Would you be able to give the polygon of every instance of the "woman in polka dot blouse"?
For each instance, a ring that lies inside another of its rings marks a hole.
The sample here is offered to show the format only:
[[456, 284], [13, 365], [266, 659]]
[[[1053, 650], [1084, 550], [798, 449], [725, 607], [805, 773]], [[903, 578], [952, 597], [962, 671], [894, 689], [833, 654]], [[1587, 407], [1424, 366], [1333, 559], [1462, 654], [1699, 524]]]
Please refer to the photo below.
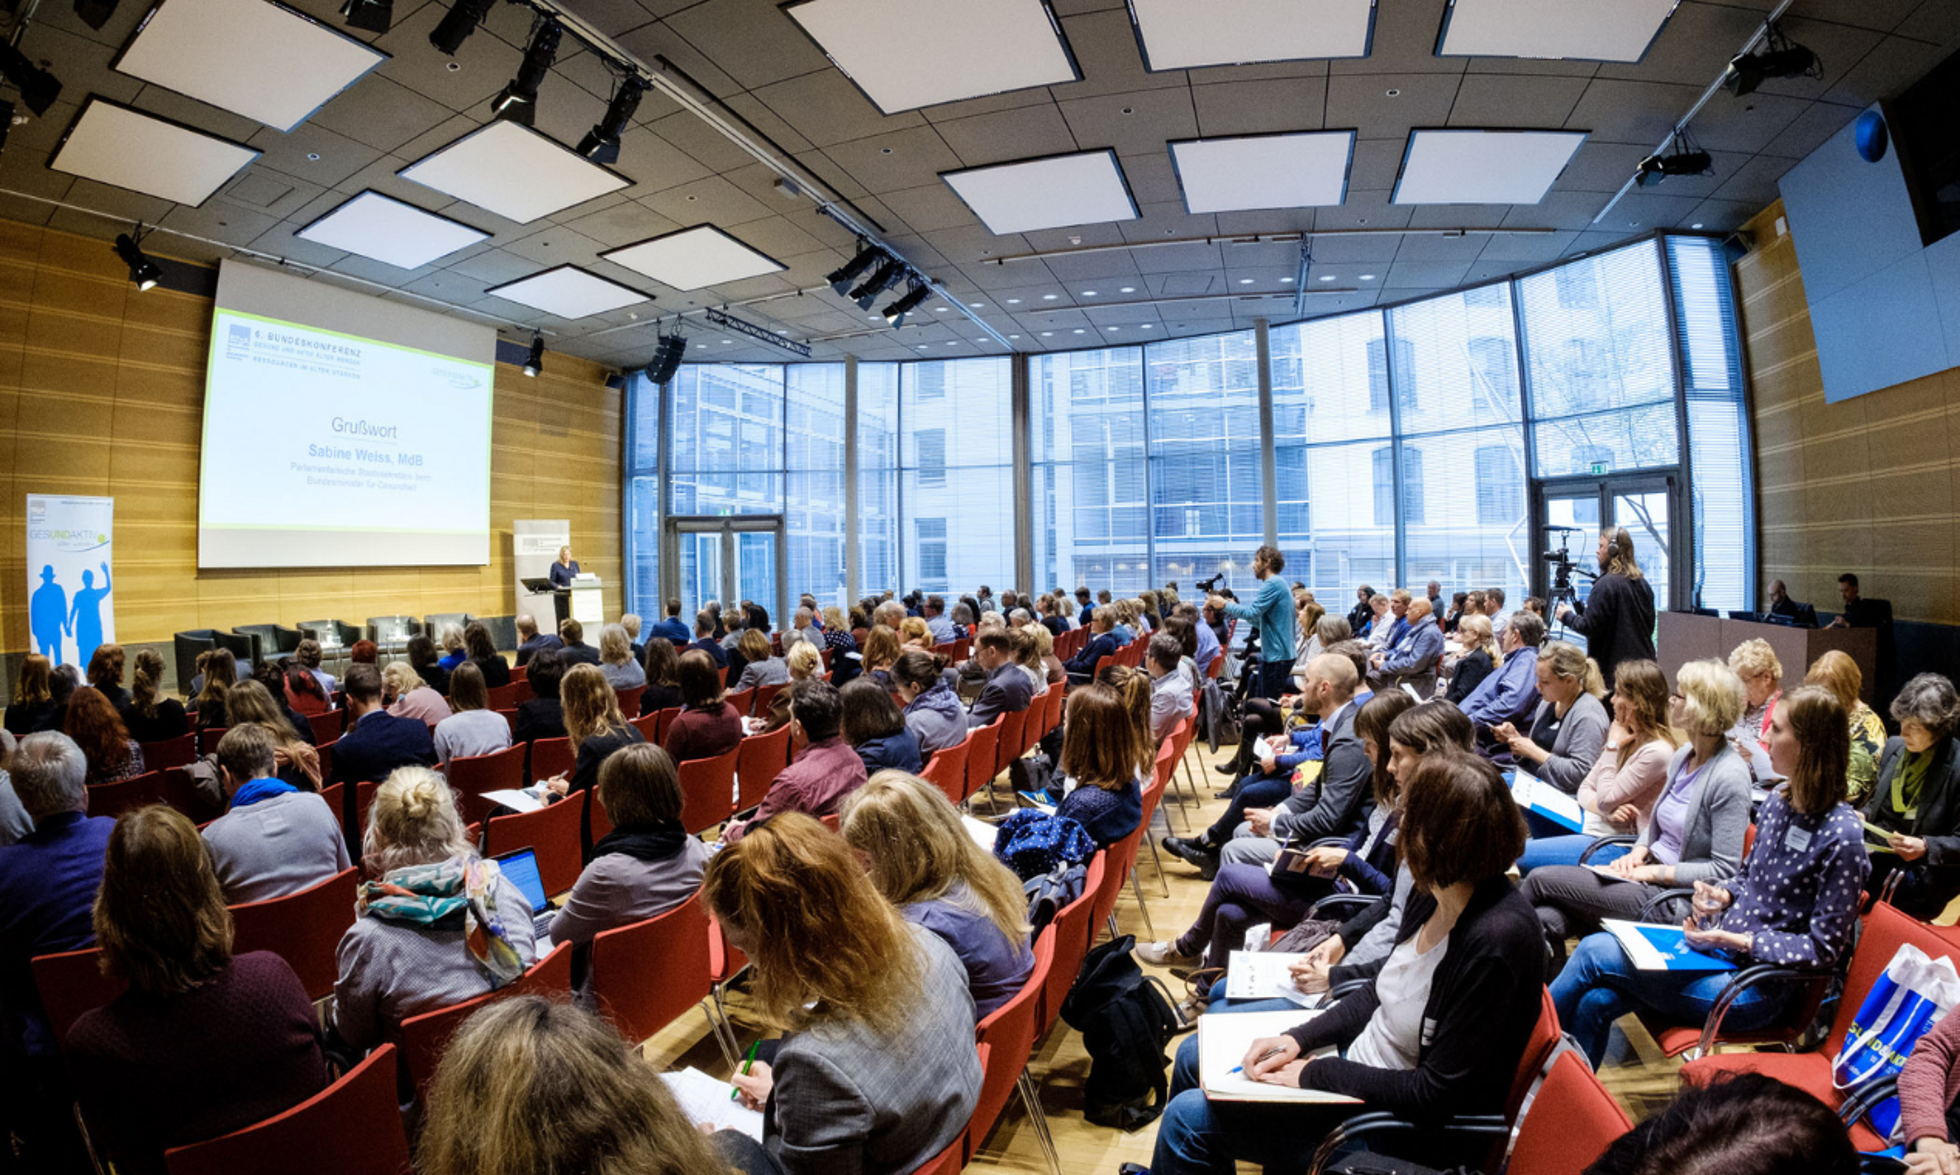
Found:
[[[1871, 868], [1857, 814], [1847, 803], [1848, 719], [1841, 703], [1826, 689], [1807, 686], [1785, 697], [1774, 714], [1768, 741], [1772, 766], [1788, 781], [1761, 807], [1755, 844], [1740, 876], [1715, 884], [1696, 882], [1697, 897], [1711, 897], [1725, 909], [1718, 928], [1701, 931], [1687, 924], [1687, 942], [1698, 949], [1725, 952], [1743, 965], [1760, 962], [1810, 969], [1832, 967], [1851, 944], [1857, 921], [1857, 903]], [[1610, 933], [1587, 936], [1550, 988], [1561, 1020], [1597, 1068], [1605, 1051], [1611, 1027], [1619, 1017], [1640, 1009], [1660, 1020], [1686, 1024], [1701, 1023], [1729, 980], [1729, 974], [1637, 970]], [[1755, 1029], [1773, 1021], [1797, 989], [1792, 985], [1769, 983], [1747, 989], [1730, 1005], [1723, 1026], [1738, 1030]]]

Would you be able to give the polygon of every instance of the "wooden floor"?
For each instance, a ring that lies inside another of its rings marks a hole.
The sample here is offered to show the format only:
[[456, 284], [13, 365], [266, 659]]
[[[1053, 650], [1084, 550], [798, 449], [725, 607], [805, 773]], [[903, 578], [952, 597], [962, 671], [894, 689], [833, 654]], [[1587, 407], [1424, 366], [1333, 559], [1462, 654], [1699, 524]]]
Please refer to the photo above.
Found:
[[[1112, 1175], [1122, 1162], [1149, 1163], [1155, 1136], [1154, 1124], [1132, 1135], [1087, 1123], [1083, 1118], [1081, 1088], [1090, 1065], [1079, 1034], [1060, 1021], [1044, 1043], [1039, 1044], [1030, 1067], [1040, 1090], [1040, 1100], [1068, 1175]], [[1674, 1094], [1678, 1061], [1662, 1058], [1646, 1033], [1629, 1017], [1624, 1037], [1616, 1031], [1601, 1078], [1637, 1122], [1664, 1103]], [[1158, 938], [1171, 938], [1190, 926], [1209, 888], [1188, 865], [1168, 858], [1161, 879], [1147, 850], [1140, 854], [1138, 869], [1149, 917]], [[1019, 1100], [1011, 1102], [968, 1170], [1043, 1173], [1049, 1169]], [[705, 1015], [696, 1013], [682, 1019], [645, 1044], [648, 1061], [664, 1068], [692, 1065], [722, 1078], [729, 1070], [709, 1032]], [[1211, 767], [1230, 758], [1230, 748], [1214, 754], [1195, 741], [1188, 756], [1203, 802], [1183, 810], [1167, 796], [1164, 806], [1177, 834], [1186, 832], [1186, 810], [1193, 828], [1204, 828], [1226, 805], [1211, 795], [1229, 781]], [[1132, 889], [1126, 888], [1116, 910], [1120, 928], [1146, 942], [1150, 937]], [[730, 1012], [745, 1045], [757, 1032], [744, 1018], [740, 992], [731, 995]], [[1158, 973], [1176, 997], [1183, 997], [1183, 984], [1166, 973]], [[1164, 816], [1159, 816], [1150, 838], [1153, 843], [1163, 835]]]

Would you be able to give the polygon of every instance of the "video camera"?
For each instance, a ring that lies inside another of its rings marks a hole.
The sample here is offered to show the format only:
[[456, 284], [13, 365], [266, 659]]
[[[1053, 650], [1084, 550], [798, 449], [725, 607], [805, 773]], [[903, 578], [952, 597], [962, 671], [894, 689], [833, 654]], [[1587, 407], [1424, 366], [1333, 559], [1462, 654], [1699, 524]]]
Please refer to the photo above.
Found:
[[1574, 565], [1567, 549], [1569, 545], [1569, 534], [1582, 533], [1583, 527], [1549, 526], [1545, 530], [1560, 534], [1558, 549], [1541, 554], [1540, 558], [1550, 566], [1553, 576], [1549, 594], [1552, 600], [1571, 599], [1573, 595], [1572, 577]]
[[1208, 579], [1197, 581], [1195, 585], [1200, 591], [1208, 595], [1216, 594], [1225, 576], [1221, 571]]

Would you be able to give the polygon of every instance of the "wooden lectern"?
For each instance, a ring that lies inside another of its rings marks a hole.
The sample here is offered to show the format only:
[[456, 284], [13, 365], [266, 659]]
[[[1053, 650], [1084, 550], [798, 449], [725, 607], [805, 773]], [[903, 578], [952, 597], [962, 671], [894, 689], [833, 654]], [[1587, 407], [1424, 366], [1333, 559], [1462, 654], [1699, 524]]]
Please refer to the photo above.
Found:
[[1876, 689], [1878, 628], [1807, 628], [1707, 616], [1693, 613], [1663, 612], [1658, 617], [1658, 662], [1672, 683], [1680, 666], [1688, 661], [1715, 658], [1726, 662], [1731, 650], [1747, 640], [1759, 638], [1770, 644], [1784, 668], [1782, 687], [1786, 692], [1802, 684], [1809, 666], [1825, 652], [1836, 648], [1852, 656], [1862, 674], [1861, 699], [1872, 705]]

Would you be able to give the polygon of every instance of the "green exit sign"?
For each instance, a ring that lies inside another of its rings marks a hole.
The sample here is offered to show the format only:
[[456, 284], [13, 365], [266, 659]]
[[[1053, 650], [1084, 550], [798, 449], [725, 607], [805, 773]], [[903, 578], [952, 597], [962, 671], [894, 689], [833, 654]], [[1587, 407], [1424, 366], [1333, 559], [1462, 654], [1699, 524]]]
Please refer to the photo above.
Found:
[[1596, 461], [1590, 464], [1589, 473], [1596, 476], [1603, 475], [1609, 472], [1608, 462]]

